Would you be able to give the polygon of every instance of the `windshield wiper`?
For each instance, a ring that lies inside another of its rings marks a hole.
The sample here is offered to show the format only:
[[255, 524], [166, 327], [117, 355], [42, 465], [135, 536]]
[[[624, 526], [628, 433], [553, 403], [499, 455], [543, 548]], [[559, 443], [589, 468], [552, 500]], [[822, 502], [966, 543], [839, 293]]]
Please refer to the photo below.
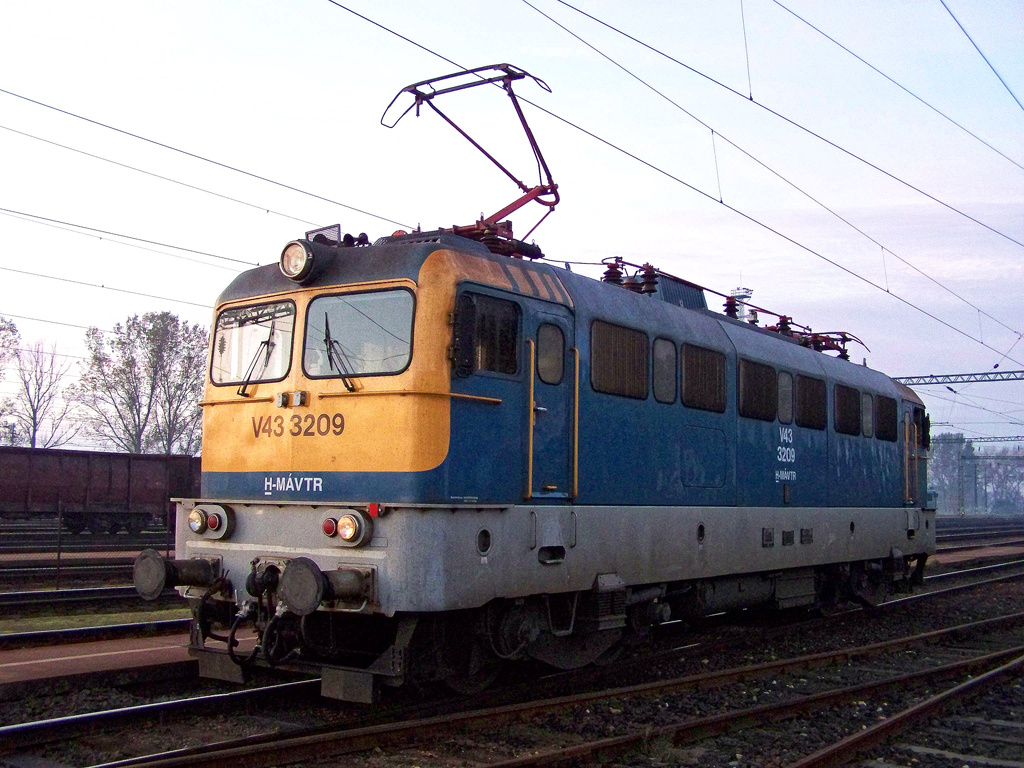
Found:
[[355, 391], [355, 387], [350, 377], [352, 373], [352, 369], [346, 354], [338, 341], [331, 337], [328, 314], [325, 310], [325, 327], [324, 342], [327, 352], [329, 365], [331, 370], [335, 370], [337, 363], [337, 369], [341, 375], [341, 379], [344, 385], [349, 392]]
[[[272, 320], [267, 338], [261, 342], [254, 355], [249, 365], [243, 380], [237, 390], [237, 394], [243, 397], [247, 397], [247, 389], [250, 384], [265, 371], [269, 364], [270, 358], [274, 348], [276, 346], [273, 340], [276, 320]], [[262, 354], [264, 360], [257, 374], [255, 368]]]

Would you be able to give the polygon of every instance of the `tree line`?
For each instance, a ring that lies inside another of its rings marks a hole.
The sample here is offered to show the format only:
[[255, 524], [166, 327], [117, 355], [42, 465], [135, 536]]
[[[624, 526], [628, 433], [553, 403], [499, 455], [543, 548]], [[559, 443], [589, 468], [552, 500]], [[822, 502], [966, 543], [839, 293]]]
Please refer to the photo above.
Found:
[[200, 450], [202, 418], [199, 404], [204, 386], [208, 336], [206, 328], [183, 321], [170, 312], [153, 312], [129, 317], [108, 333], [92, 327], [85, 333], [86, 355], [80, 362], [58, 353], [56, 347], [38, 340], [26, 348], [15, 322], [0, 316], [0, 377], [14, 378], [15, 394], [0, 401], [0, 444], [56, 449], [78, 439], [87, 439], [111, 450], [135, 453], [196, 454]]
[[929, 484], [938, 494], [938, 512], [953, 514], [1024, 514], [1024, 451], [1019, 447], [984, 450], [960, 433], [947, 433], [933, 437], [932, 454], [929, 469]]

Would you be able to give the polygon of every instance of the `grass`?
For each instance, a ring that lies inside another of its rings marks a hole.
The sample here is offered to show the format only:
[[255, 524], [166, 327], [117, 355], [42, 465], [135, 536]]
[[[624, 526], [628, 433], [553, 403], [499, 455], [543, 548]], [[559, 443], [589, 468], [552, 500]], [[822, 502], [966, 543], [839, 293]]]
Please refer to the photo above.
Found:
[[10, 617], [0, 617], [0, 635], [26, 632], [110, 625], [148, 621], [158, 621], [174, 619], [189, 618], [192, 612], [186, 607], [149, 610], [138, 610], [106, 613], [102, 612], [72, 615], [45, 615]]

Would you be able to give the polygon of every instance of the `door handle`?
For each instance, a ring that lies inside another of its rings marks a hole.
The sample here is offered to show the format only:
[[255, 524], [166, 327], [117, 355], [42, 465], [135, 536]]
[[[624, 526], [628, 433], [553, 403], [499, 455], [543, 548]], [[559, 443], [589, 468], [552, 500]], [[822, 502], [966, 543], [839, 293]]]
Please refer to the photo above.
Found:
[[534, 412], [539, 413], [545, 413], [549, 410], [545, 407], [537, 405], [534, 406]]

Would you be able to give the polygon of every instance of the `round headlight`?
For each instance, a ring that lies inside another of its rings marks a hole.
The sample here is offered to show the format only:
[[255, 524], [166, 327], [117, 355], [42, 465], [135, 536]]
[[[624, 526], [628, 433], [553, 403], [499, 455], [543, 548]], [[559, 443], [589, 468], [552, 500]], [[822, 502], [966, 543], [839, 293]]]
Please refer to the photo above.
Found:
[[282, 272], [286, 277], [296, 281], [301, 281], [308, 277], [313, 267], [313, 254], [306, 243], [299, 241], [293, 241], [286, 246], [282, 253], [279, 265]]
[[356, 539], [360, 536], [362, 527], [362, 521], [356, 515], [350, 514], [346, 514], [339, 518], [337, 522], [337, 533], [344, 541], [352, 541]]
[[188, 516], [188, 525], [190, 530], [195, 533], [199, 534], [205, 531], [207, 527], [207, 516], [201, 509], [193, 509]]

